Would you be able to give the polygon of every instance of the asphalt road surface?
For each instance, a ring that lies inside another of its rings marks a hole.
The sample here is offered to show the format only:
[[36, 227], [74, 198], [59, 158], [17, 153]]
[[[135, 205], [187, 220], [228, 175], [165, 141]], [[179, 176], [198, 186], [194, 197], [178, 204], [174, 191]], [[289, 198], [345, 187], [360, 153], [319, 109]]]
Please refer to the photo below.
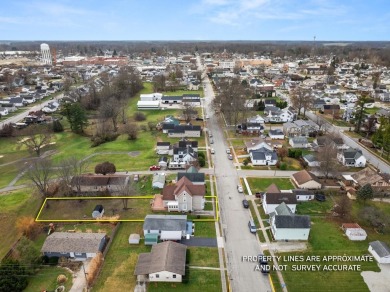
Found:
[[270, 284], [268, 278], [259, 272], [254, 270], [257, 264], [256, 262], [246, 262], [242, 261], [242, 256], [257, 256], [261, 251], [260, 245], [255, 235], [249, 232], [248, 223], [250, 219], [250, 211], [243, 208], [242, 201], [245, 198], [243, 194], [238, 193], [237, 186], [239, 179], [237, 171], [232, 160], [229, 160], [226, 153], [227, 144], [224, 138], [223, 132], [213, 111], [210, 107], [210, 103], [214, 96], [209, 80], [206, 78], [204, 82], [205, 92], [205, 104], [206, 114], [210, 117], [207, 121], [207, 127], [213, 134], [214, 143], [211, 147], [215, 149], [215, 154], [213, 155], [220, 209], [220, 218], [224, 233], [225, 241], [225, 248], [227, 256], [227, 266], [229, 274], [230, 284], [233, 291], [241, 292], [242, 291], [271, 291]]

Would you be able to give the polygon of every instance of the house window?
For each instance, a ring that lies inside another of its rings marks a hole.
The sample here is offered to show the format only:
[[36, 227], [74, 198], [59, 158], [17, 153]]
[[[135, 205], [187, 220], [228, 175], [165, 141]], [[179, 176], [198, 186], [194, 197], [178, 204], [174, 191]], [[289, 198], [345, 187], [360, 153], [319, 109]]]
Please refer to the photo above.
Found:
[[176, 278], [176, 274], [173, 274], [173, 278]]
[[156, 274], [156, 278], [159, 278], [159, 274]]

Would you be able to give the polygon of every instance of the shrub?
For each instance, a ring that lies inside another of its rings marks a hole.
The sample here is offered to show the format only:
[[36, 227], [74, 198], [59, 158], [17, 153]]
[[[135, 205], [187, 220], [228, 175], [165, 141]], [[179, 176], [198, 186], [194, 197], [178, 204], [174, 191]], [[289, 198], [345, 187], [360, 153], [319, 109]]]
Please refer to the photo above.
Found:
[[66, 282], [67, 281], [67, 277], [64, 275], [62, 274], [57, 277], [57, 282], [58, 284], [62, 284]]
[[199, 156], [198, 159], [199, 165], [200, 167], [204, 167], [205, 165], [205, 158], [201, 156]]
[[135, 117], [133, 118], [137, 121], [145, 121], [146, 119], [146, 117], [144, 113], [140, 112], [135, 112], [133, 117]]
[[280, 168], [279, 166], [280, 170], [286, 170], [287, 168], [287, 164], [283, 162], [284, 163], [280, 163]]
[[53, 131], [54, 132], [58, 133], [59, 132], [63, 132], [64, 130], [63, 126], [59, 120], [54, 120], [53, 123], [52, 127]]

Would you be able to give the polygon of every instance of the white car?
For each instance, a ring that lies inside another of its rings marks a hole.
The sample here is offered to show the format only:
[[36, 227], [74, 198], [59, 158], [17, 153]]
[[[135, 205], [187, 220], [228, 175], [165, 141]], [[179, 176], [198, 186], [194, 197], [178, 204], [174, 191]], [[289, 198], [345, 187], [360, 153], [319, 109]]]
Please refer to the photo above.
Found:
[[212, 147], [210, 150], [211, 154], [215, 154], [215, 151]]
[[209, 119], [209, 116], [207, 115], [206, 114], [205, 119]]
[[231, 154], [231, 152], [230, 148], [227, 148], [226, 151], [227, 154]]
[[241, 185], [237, 185], [237, 189], [239, 193], [243, 193], [243, 189]]
[[367, 103], [363, 106], [366, 108], [374, 108], [374, 103]]

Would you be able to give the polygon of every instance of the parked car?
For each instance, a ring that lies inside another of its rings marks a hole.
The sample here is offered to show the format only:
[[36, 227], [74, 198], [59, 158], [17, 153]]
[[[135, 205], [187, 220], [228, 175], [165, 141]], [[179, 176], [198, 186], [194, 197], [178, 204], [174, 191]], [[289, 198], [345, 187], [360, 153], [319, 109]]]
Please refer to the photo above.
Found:
[[214, 143], [213, 139], [210, 139], [210, 144], [213, 144]]
[[150, 166], [149, 170], [152, 171], [160, 170], [161, 168], [162, 167], [155, 165], [151, 165], [153, 166]]
[[249, 203], [245, 198], [242, 202], [244, 208], [247, 208], [245, 209], [249, 208]]
[[233, 155], [229, 154], [228, 157], [229, 160], [233, 160]]
[[230, 148], [227, 148], [226, 151], [227, 154], [231, 154], [231, 152]]
[[209, 136], [210, 138], [214, 136], [213, 135], [212, 132], [209, 132]]
[[322, 202], [326, 201], [326, 198], [324, 194], [318, 193], [319, 194], [315, 194], [315, 199], [318, 201]]
[[243, 189], [241, 185], [237, 185], [237, 189], [239, 193], [243, 193]]
[[210, 151], [212, 153], [210, 154], [215, 154], [215, 151], [212, 147]]
[[248, 226], [251, 233], [256, 233], [257, 229], [255, 224], [253, 220], [251, 220], [248, 222]]
[[203, 118], [196, 117], [198, 118], [194, 119], [197, 121], [203, 121]]
[[134, 174], [133, 180], [136, 182], [140, 181], [139, 180], [139, 175], [138, 174]]
[[209, 119], [209, 116], [207, 115], [206, 114], [205, 119]]
[[263, 254], [259, 254], [258, 256], [261, 272], [261, 273], [266, 274], [268, 274], [270, 272], [270, 268], [265, 256]]

